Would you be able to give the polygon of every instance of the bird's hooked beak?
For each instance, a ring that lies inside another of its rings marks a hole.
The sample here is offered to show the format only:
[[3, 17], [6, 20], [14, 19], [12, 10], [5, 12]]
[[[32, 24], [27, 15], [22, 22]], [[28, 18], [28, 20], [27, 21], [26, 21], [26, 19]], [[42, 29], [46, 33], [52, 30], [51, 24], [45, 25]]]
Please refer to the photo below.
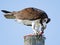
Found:
[[49, 17], [46, 23], [49, 23], [51, 20]]

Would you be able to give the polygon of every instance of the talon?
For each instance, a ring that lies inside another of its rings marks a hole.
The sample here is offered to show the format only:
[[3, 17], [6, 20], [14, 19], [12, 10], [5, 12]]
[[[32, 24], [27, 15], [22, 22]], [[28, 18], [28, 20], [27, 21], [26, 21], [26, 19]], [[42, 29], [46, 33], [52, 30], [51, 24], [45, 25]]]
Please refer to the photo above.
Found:
[[42, 32], [44, 31], [40, 32], [41, 37], [42, 36], [44, 32]]

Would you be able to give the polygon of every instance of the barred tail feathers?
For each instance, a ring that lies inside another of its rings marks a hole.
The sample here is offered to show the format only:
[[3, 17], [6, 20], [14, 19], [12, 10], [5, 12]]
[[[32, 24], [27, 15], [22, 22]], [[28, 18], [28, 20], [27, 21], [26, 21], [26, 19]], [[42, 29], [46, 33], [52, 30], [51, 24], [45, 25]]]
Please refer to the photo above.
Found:
[[4, 15], [5, 18], [10, 19], [15, 19], [15, 16], [13, 15]]
[[12, 12], [5, 10], [1, 10], [4, 14], [5, 12], [4, 16], [5, 18], [10, 19], [15, 19], [14, 13], [13, 15]]

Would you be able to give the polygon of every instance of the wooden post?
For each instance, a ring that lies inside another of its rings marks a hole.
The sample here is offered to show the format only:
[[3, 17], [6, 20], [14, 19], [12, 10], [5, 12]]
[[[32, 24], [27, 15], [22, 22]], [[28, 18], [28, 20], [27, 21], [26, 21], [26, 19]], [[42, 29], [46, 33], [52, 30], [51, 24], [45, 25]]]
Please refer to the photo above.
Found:
[[43, 36], [41, 36], [37, 35], [39, 36], [35, 35], [27, 35], [25, 36], [24, 37], [24, 45], [45, 45], [45, 39], [47, 39]]

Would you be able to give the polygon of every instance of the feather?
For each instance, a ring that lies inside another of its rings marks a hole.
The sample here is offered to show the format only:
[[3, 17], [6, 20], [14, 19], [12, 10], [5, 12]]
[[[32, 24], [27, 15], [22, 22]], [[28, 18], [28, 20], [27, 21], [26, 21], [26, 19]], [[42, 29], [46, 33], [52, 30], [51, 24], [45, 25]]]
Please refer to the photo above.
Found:
[[15, 16], [13, 15], [4, 15], [5, 18], [10, 19], [15, 19]]
[[10, 11], [2, 10], [1, 9], [2, 12], [7, 13], [12, 13]]

